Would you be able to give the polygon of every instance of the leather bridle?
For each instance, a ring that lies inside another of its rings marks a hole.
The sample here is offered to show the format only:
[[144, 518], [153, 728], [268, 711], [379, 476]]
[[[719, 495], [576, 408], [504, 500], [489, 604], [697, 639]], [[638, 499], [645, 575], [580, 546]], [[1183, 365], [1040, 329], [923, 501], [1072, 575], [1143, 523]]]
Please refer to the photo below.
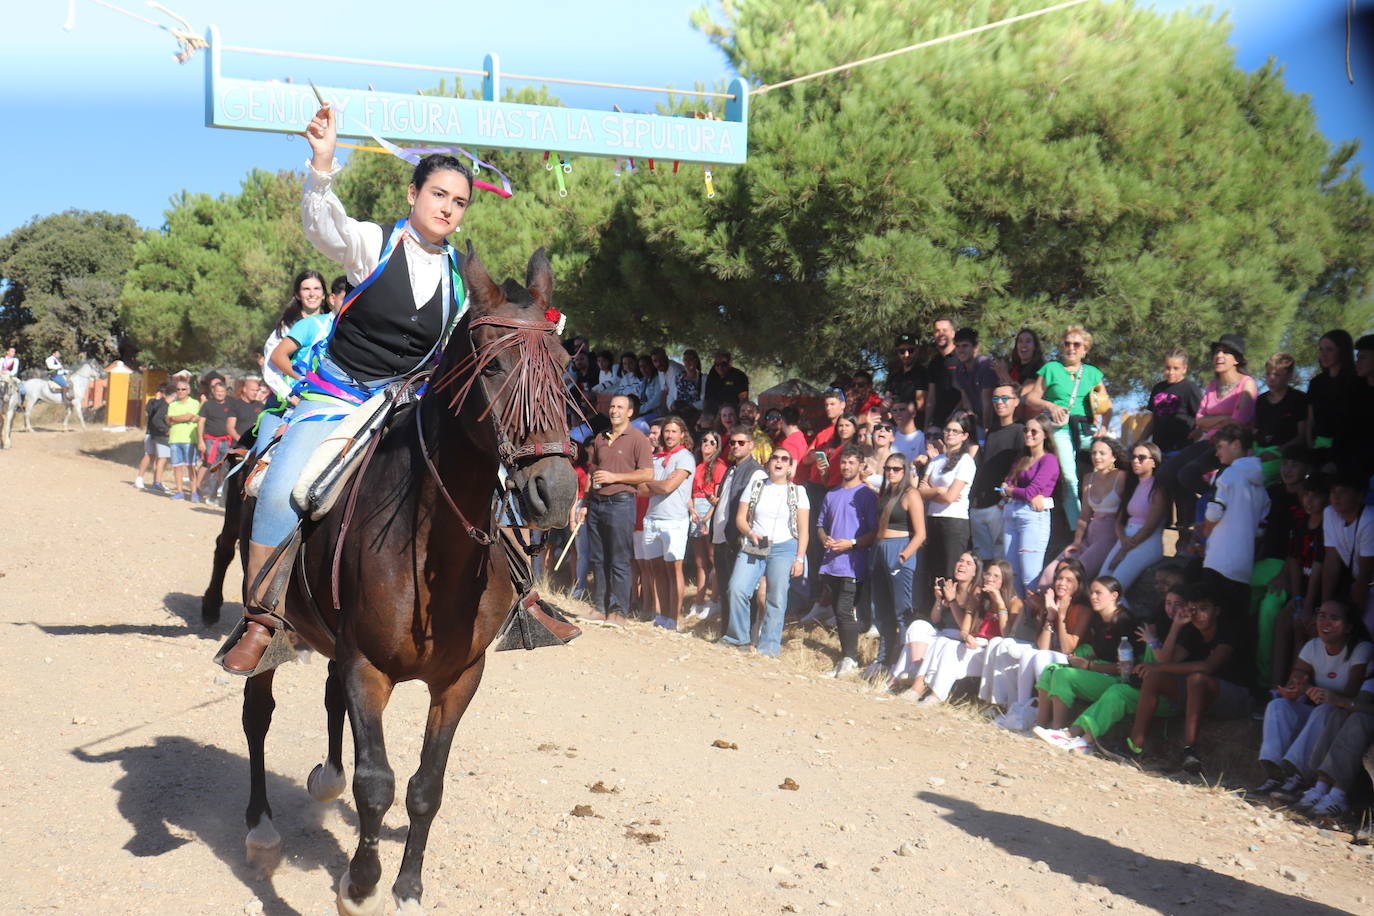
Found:
[[[578, 406], [569, 398], [562, 381], [562, 369], [547, 348], [545, 335], [558, 329], [554, 321], [498, 316], [484, 316], [468, 320], [466, 330], [470, 353], [430, 386], [436, 392], [454, 385], [458, 386], [448, 406], [457, 415], [476, 384], [487, 403], [477, 421], [492, 420], [498, 458], [506, 472], [506, 488], [501, 497], [507, 499], [514, 477], [522, 460], [558, 456], [572, 462], [576, 447], [569, 437], [565, 407], [571, 404], [576, 411]], [[491, 544], [494, 535], [471, 524], [448, 492], [429, 453], [423, 429], [423, 405], [416, 407], [416, 424], [420, 452], [441, 496], [463, 525], [467, 534], [484, 547]], [[517, 349], [517, 362], [493, 397], [482, 372], [503, 352]], [[482, 325], [511, 329], [478, 348], [472, 341], [472, 328]], [[563, 433], [559, 440], [514, 444], [514, 439], [527, 439], [535, 429], [551, 429]], [[509, 398], [500, 414], [493, 414], [499, 398], [509, 391]]]

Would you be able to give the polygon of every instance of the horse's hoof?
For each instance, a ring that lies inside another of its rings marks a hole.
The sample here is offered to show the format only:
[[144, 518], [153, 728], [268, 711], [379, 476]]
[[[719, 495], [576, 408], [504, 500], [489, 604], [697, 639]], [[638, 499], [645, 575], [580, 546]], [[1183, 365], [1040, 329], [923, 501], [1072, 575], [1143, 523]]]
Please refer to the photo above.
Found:
[[393, 895], [393, 899], [396, 905], [395, 916], [424, 916], [425, 912], [419, 900], [411, 899], [407, 899], [403, 900]]
[[354, 900], [349, 896], [350, 882], [349, 872], [347, 868], [341, 876], [338, 886], [336, 900], [339, 916], [378, 916], [382, 911], [384, 896], [380, 886], [374, 887], [371, 893], [360, 900]]
[[263, 875], [270, 875], [280, 862], [282, 855], [282, 840], [268, 816], [263, 816], [257, 825], [250, 830], [245, 841], [247, 862]]
[[344, 773], [328, 762], [315, 765], [307, 779], [307, 789], [310, 796], [318, 802], [325, 803], [337, 799], [342, 793], [346, 786], [346, 779]]

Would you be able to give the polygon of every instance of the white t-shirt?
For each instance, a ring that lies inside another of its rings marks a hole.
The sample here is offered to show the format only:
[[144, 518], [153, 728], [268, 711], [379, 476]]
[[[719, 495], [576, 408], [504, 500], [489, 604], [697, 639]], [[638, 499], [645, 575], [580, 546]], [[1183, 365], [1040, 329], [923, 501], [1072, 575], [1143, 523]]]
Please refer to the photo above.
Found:
[[751, 531], [768, 538], [772, 545], [793, 539], [788, 502], [787, 487], [795, 489], [797, 510], [810, 509], [805, 487], [794, 484], [774, 484], [761, 473], [751, 480], [741, 499], [746, 505], [752, 496], [754, 483], [760, 476], [764, 477], [763, 487], [756, 505]]
[[894, 440], [892, 446], [892, 451], [903, 454], [909, 463], [925, 452], [925, 438], [923, 430], [917, 427], [913, 433], [909, 434], [902, 433], [899, 429], [894, 431]]
[[930, 487], [948, 487], [956, 481], [963, 481], [964, 485], [956, 501], [945, 503], [934, 500], [926, 500], [929, 517], [956, 518], [969, 519], [969, 496], [976, 469], [975, 460], [965, 451], [951, 468], [947, 468], [947, 456], [942, 454], [931, 460], [926, 481]]
[[1349, 680], [1350, 668], [1369, 663], [1374, 646], [1367, 642], [1362, 642], [1355, 646], [1348, 654], [1341, 652], [1333, 656], [1327, 653], [1321, 640], [1315, 637], [1302, 648], [1299, 658], [1313, 667], [1313, 685], [1343, 693]]
[[652, 461], [654, 480], [659, 481], [666, 480], [674, 470], [686, 471], [686, 478], [669, 494], [650, 496], [645, 517], [660, 520], [689, 520], [689, 503], [693, 476], [696, 465], [693, 453], [684, 447], [668, 458], [654, 457]]
[[1347, 565], [1352, 575], [1358, 572], [1358, 558], [1374, 556], [1374, 507], [1365, 507], [1354, 523], [1347, 524], [1333, 508], [1329, 506], [1323, 512], [1323, 534], [1325, 547], [1334, 549], [1341, 561]]

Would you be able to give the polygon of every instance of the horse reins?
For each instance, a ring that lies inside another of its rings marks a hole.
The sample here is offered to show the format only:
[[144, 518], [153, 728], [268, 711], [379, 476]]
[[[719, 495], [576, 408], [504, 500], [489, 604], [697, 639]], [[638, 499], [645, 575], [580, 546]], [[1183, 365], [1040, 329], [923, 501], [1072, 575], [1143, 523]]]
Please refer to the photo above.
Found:
[[[442, 378], [435, 380], [435, 390], [446, 387], [466, 375], [448, 405], [458, 414], [487, 366], [506, 350], [517, 349], [519, 354], [516, 366], [493, 397], [483, 381], [479, 387], [488, 402], [478, 418], [478, 423], [490, 417], [499, 397], [518, 379], [519, 383], [512, 391], [513, 401], [501, 415], [493, 418], [499, 459], [509, 474], [516, 472], [517, 462], [525, 458], [559, 456], [572, 460], [576, 448], [567, 433], [567, 420], [562, 408], [568, 399], [561, 383], [561, 368], [544, 345], [543, 335], [557, 330], [557, 323], [545, 320], [492, 316], [483, 316], [469, 321], [469, 343], [471, 347], [471, 327], [482, 325], [513, 329], [480, 347], [476, 347]], [[441, 496], [472, 539], [483, 546], [489, 546], [495, 537], [470, 522], [447, 490], [429, 452], [423, 428], [423, 410], [421, 405], [416, 408], [416, 424], [420, 453]], [[561, 430], [565, 434], [561, 440], [530, 443], [516, 447], [511, 437], [523, 438], [539, 428]]]

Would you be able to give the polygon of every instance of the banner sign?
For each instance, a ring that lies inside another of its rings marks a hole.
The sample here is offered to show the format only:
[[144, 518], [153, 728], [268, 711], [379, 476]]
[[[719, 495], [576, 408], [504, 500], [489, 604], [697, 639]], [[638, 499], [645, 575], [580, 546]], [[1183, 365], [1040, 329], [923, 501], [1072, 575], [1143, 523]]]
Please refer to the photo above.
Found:
[[[465, 99], [319, 86], [319, 91], [337, 112], [339, 137], [368, 138], [374, 135], [394, 141], [609, 157], [658, 159], [715, 164], [738, 164], [747, 161], [748, 85], [742, 78], [731, 81], [724, 120], [515, 104], [498, 101], [501, 83], [498, 57], [492, 53], [484, 61], [483, 99]], [[206, 122], [209, 127], [300, 133], [319, 107], [313, 90], [304, 84], [239, 79], [222, 76], [219, 30], [212, 25], [208, 31]]]

